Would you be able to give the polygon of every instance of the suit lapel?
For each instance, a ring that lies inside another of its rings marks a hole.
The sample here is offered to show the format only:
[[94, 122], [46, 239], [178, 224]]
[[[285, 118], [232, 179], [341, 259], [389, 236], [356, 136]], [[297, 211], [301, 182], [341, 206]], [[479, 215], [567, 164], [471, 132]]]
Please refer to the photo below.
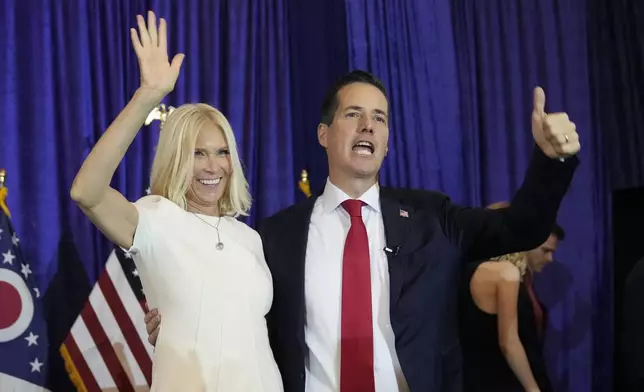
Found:
[[381, 188], [380, 199], [385, 235], [386, 247], [385, 252], [387, 256], [390, 279], [390, 302], [392, 305], [397, 302], [400, 294], [407, 262], [407, 256], [411, 250], [409, 246], [406, 246], [409, 238], [410, 231], [413, 225], [413, 215], [414, 211], [410, 207], [403, 204], [395, 196], [392, 191], [386, 188]]
[[300, 205], [291, 218], [290, 222], [290, 229], [286, 232], [290, 233], [289, 240], [291, 247], [285, 244], [282, 256], [285, 260], [289, 260], [287, 264], [291, 270], [287, 274], [293, 278], [292, 284], [295, 289], [294, 298], [299, 298], [298, 325], [298, 338], [301, 342], [302, 350], [305, 350], [304, 328], [306, 311], [305, 307], [306, 303], [305, 298], [305, 274], [306, 254], [310, 221], [317, 196], [315, 196]]
[[308, 241], [309, 226], [312, 213], [316, 198], [312, 198], [309, 202], [303, 204], [301, 209], [296, 213], [293, 221], [292, 222], [292, 230], [289, 230], [292, 234], [291, 240], [294, 245], [295, 252], [289, 252], [289, 255], [294, 258], [290, 264], [297, 267], [297, 271], [301, 273], [301, 277], [302, 283], [304, 278], [304, 269], [306, 257], [306, 252]]

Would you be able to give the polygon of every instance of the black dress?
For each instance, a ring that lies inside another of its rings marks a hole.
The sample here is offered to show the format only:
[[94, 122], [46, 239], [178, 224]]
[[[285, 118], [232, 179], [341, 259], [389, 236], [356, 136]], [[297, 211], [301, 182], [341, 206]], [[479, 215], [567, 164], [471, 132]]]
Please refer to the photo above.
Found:
[[[474, 303], [470, 290], [470, 281], [476, 269], [482, 262], [469, 263], [464, 267], [460, 295], [459, 324], [463, 355], [464, 392], [481, 392], [485, 391], [506, 392], [524, 391], [522, 385], [509, 366], [500, 349], [497, 328], [497, 315], [484, 312]], [[538, 334], [531, 300], [525, 285], [521, 283], [519, 291], [518, 304], [518, 333], [527, 355], [534, 377], [542, 392], [553, 391], [547, 375], [542, 350], [542, 342]]]

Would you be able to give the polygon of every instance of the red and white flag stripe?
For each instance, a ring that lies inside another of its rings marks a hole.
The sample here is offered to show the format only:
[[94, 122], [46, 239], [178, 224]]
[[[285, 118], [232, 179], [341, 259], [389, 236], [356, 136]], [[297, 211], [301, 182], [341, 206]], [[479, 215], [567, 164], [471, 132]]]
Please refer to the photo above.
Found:
[[84, 308], [72, 327], [70, 333], [64, 343], [63, 351], [67, 352], [68, 369], [79, 390], [94, 391], [148, 391], [151, 381], [152, 359], [153, 347], [148, 343], [144, 320], [146, 308], [140, 286], [134, 288], [131, 282], [139, 280], [133, 263], [120, 250], [112, 252], [98, 281], [93, 288]]

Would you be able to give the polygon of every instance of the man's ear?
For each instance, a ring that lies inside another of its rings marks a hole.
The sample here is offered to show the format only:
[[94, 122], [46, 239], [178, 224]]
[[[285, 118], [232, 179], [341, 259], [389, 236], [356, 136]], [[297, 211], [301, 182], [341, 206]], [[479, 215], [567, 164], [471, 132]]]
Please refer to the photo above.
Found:
[[329, 127], [325, 124], [324, 123], [320, 123], [317, 128], [318, 140], [320, 145], [326, 149], [327, 147], [327, 135]]

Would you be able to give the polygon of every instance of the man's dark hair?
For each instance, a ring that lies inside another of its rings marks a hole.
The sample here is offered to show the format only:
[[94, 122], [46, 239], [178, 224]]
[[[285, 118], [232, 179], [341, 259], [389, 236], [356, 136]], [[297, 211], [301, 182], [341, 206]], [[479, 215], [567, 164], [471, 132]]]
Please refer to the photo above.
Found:
[[564, 230], [559, 224], [555, 223], [555, 224], [551, 230], [551, 234], [557, 237], [559, 239], [557, 240], [563, 241], [565, 237], [565, 232]]
[[354, 70], [340, 77], [330, 88], [325, 95], [322, 106], [321, 123], [327, 125], [331, 125], [339, 104], [337, 94], [342, 88], [350, 84], [357, 83], [365, 83], [376, 87], [387, 97], [386, 90], [383, 83], [379, 79], [369, 72], [361, 70]]

